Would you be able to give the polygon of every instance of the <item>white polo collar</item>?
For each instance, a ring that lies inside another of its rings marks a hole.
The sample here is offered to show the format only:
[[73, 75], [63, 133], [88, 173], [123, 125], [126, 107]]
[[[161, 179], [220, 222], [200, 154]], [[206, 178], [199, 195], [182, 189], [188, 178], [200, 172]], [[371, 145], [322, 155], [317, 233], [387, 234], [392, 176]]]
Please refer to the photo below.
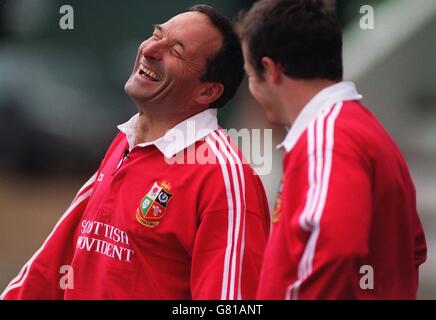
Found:
[[363, 97], [357, 91], [354, 83], [350, 81], [344, 81], [328, 87], [322, 90], [313, 97], [304, 107], [297, 117], [282, 143], [277, 146], [277, 148], [284, 148], [288, 152], [292, 149], [302, 134], [313, 120], [317, 118], [323, 110], [330, 107], [335, 103], [341, 101], [359, 100]]
[[[154, 144], [165, 156], [166, 158], [170, 158], [179, 152], [187, 148], [196, 142], [205, 137], [219, 128], [217, 117], [217, 109], [207, 109], [181, 122], [166, 132], [165, 135], [153, 141], [135, 145], [138, 147], [146, 147]], [[139, 114], [135, 114], [130, 120], [117, 126], [119, 130], [125, 134], [129, 145], [129, 149], [131, 150], [135, 147], [134, 143], [136, 138], [135, 130]]]

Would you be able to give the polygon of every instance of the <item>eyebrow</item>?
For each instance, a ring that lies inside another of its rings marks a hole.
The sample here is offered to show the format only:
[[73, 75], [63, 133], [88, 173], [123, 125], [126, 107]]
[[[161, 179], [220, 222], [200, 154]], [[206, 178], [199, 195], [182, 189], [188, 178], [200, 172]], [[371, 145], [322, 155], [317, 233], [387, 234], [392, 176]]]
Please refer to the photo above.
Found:
[[[185, 46], [183, 42], [177, 39], [173, 39], [174, 42], [179, 45], [185, 50], [186, 47]], [[154, 24], [153, 27], [161, 32], [163, 32], [164, 31], [162, 25], [158, 24]]]

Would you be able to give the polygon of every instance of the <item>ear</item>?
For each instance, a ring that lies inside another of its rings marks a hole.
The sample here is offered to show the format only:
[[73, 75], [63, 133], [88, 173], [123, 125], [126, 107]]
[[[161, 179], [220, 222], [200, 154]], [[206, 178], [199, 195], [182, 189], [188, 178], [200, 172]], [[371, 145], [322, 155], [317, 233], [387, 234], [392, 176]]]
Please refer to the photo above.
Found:
[[279, 84], [281, 80], [282, 74], [282, 72], [279, 64], [273, 61], [271, 58], [267, 57], [263, 57], [261, 60], [262, 64], [264, 68], [264, 75], [265, 79], [273, 83], [274, 84]]
[[201, 104], [208, 105], [220, 98], [224, 90], [224, 87], [222, 83], [204, 82], [199, 94], [196, 99], [196, 102]]

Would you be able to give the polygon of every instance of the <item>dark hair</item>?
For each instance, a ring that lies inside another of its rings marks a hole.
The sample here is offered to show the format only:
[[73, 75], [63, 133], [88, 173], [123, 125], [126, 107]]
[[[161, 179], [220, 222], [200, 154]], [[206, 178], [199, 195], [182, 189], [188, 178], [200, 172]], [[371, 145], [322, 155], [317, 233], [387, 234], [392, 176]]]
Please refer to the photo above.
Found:
[[262, 78], [264, 68], [261, 61], [262, 57], [269, 57], [281, 66], [284, 73], [290, 77], [302, 79], [326, 79], [334, 81], [342, 81], [343, 74], [342, 51], [342, 31], [335, 12], [335, 1], [331, 0], [260, 0], [248, 12], [240, 15], [238, 30], [242, 41], [247, 45], [249, 61], [258, 76]]
[[198, 12], [206, 15], [214, 26], [218, 29], [221, 34], [223, 39], [221, 47], [216, 54], [208, 59], [204, 73], [201, 75], [200, 80], [203, 81], [217, 82], [223, 84], [224, 88], [222, 95], [215, 101], [210, 104], [209, 108], [219, 108], [224, 106], [235, 94], [242, 80], [244, 74], [243, 65], [243, 59], [241, 47], [238, 36], [232, 27], [231, 23], [213, 7], [202, 4], [191, 6], [189, 11]]

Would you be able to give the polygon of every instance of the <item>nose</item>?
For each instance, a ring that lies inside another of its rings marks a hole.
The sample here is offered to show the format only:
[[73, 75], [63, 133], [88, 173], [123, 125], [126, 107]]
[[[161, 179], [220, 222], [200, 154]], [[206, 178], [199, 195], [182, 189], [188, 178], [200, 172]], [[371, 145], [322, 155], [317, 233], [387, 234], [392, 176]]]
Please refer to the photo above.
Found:
[[142, 48], [141, 52], [143, 57], [149, 60], [155, 60], [159, 61], [162, 60], [163, 52], [164, 48], [163, 41], [155, 41], [151, 43], [149, 43]]

